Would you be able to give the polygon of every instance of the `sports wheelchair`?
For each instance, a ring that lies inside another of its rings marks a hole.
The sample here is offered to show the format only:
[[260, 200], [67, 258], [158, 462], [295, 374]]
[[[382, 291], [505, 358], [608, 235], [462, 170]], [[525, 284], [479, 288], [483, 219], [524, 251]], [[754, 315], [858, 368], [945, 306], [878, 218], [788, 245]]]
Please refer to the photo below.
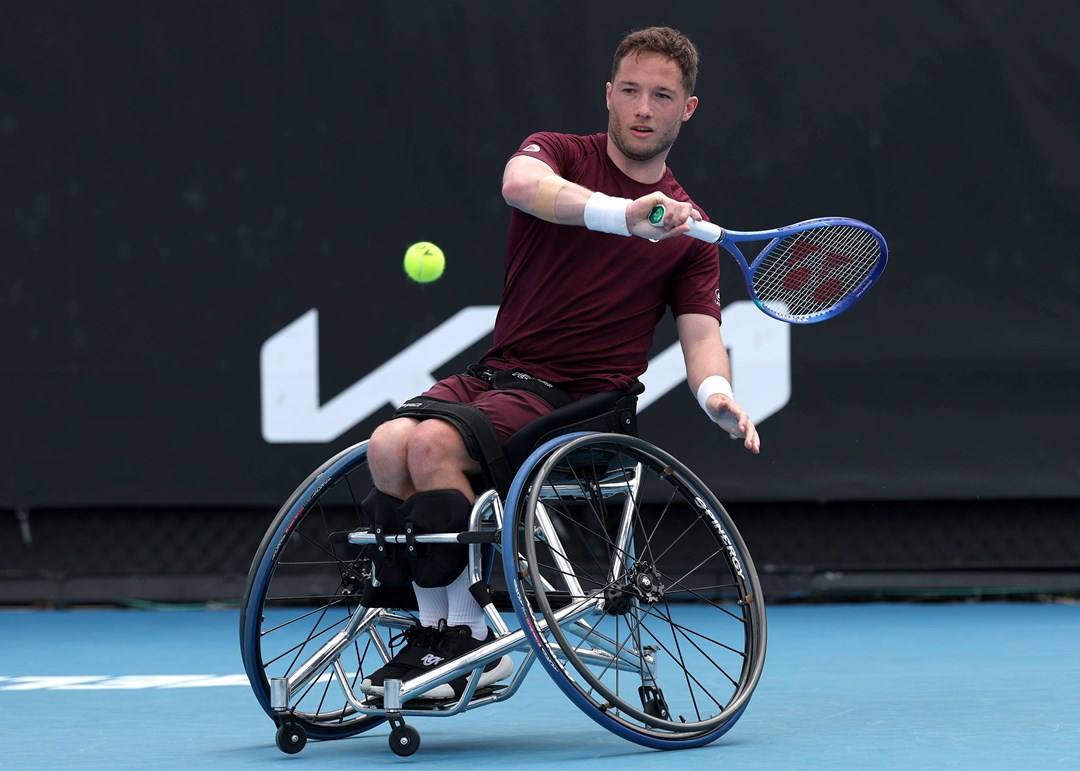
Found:
[[[391, 751], [404, 757], [418, 750], [421, 735], [405, 718], [446, 717], [510, 699], [537, 660], [574, 704], [599, 725], [634, 743], [661, 750], [707, 745], [729, 730], [744, 712], [761, 675], [766, 649], [765, 606], [753, 561], [731, 518], [710, 490], [680, 461], [636, 435], [636, 388], [628, 392], [595, 395], [556, 410], [522, 429], [504, 445], [510, 485], [481, 480], [466, 532], [384, 535], [360, 506], [372, 487], [365, 440], [330, 458], [298, 487], [269, 526], [251, 566], [241, 608], [240, 639], [245, 669], [258, 702], [277, 725], [276, 745], [287, 754], [299, 752], [308, 741], [352, 737], [389, 721]], [[388, 680], [380, 697], [358, 691], [363, 677], [388, 661], [416, 619], [413, 593], [379, 585], [374, 557], [378, 549], [395, 545], [418, 549], [446, 543], [467, 544], [474, 591], [497, 638], [408, 682]], [[504, 682], [480, 688], [477, 676], [453, 699], [425, 699], [425, 692], [464, 675], [479, 674], [488, 663], [510, 653], [516, 668]], [[616, 415], [625, 433], [573, 430], [595, 424], [594, 417]], [[501, 611], [511, 610], [517, 623], [511, 628]]]

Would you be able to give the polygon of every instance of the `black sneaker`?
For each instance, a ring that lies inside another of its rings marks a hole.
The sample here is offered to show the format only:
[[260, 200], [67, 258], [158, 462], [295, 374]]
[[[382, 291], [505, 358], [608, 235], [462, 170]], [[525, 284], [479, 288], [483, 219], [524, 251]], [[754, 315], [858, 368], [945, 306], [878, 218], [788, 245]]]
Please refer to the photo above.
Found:
[[384, 690], [384, 681], [390, 679], [405, 680], [427, 671], [445, 660], [445, 655], [435, 651], [444, 622], [440, 622], [439, 628], [423, 627], [418, 621], [415, 625], [403, 631], [401, 636], [405, 639], [406, 645], [395, 654], [384, 666], [367, 676], [362, 682], [360, 687], [362, 692], [375, 695], [382, 695]]
[[[486, 640], [476, 640], [472, 635], [469, 625], [445, 626], [435, 646], [436, 654], [443, 657], [445, 662], [465, 655], [496, 638], [495, 632], [489, 628]], [[481, 673], [478, 688], [490, 685], [506, 678], [513, 672], [513, 662], [509, 656], [503, 656], [486, 665]], [[459, 697], [468, 685], [471, 675], [464, 675], [446, 683], [436, 686], [424, 694], [423, 698], [449, 699]]]

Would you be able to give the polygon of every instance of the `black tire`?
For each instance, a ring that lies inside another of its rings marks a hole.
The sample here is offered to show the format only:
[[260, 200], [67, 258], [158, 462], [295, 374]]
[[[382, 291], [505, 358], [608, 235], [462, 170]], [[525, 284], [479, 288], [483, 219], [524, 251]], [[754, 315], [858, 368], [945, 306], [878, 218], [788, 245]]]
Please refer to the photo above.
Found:
[[[503, 538], [504, 570], [515, 608], [528, 639], [557, 685], [593, 720], [629, 740], [654, 748], [673, 749], [709, 744], [731, 728], [744, 711], [761, 674], [766, 648], [765, 608], [753, 562], [731, 518], [713, 494], [681, 462], [642, 439], [612, 434], [562, 436], [538, 450], [519, 472], [509, 494]], [[560, 609], [592, 608], [575, 621], [559, 618]], [[643, 666], [639, 651], [653, 647], [656, 667]]]
[[287, 754], [295, 754], [301, 752], [306, 745], [307, 739], [307, 735], [306, 731], [302, 725], [290, 721], [284, 722], [280, 725], [276, 734], [276, 744], [281, 751]]
[[390, 734], [389, 741], [390, 749], [397, 755], [403, 757], [411, 756], [419, 749], [421, 740], [420, 735], [417, 729], [407, 724], [401, 724], [393, 728]]

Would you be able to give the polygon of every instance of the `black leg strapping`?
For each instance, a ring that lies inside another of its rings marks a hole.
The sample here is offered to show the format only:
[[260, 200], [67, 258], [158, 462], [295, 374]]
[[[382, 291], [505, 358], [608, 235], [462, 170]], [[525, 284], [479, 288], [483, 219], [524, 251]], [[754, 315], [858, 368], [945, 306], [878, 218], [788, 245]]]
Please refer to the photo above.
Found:
[[408, 558], [403, 548], [395, 544], [384, 543], [381, 536], [401, 534], [404, 530], [404, 517], [401, 510], [404, 501], [374, 489], [361, 503], [364, 514], [372, 521], [372, 528], [377, 538], [376, 550], [373, 559], [376, 577], [380, 584], [388, 587], [409, 586], [412, 580]]
[[[467, 529], [469, 516], [472, 506], [466, 496], [456, 490], [437, 490], [417, 493], [412, 496], [401, 506], [400, 511], [404, 516], [406, 534], [419, 535], [427, 533], [461, 532]], [[457, 578], [468, 564], [468, 547], [463, 544], [432, 544], [414, 543], [410, 537], [408, 558], [413, 580], [418, 586], [427, 588], [447, 586]]]

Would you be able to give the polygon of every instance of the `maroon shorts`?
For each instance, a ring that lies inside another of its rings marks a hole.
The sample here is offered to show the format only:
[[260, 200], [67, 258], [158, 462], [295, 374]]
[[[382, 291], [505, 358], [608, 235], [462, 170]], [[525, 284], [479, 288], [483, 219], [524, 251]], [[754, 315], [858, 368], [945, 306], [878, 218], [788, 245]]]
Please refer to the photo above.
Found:
[[501, 444], [522, 427], [554, 409], [543, 398], [532, 393], [516, 389], [494, 389], [489, 381], [467, 375], [453, 375], [434, 384], [423, 396], [470, 405], [478, 409], [489, 419]]

